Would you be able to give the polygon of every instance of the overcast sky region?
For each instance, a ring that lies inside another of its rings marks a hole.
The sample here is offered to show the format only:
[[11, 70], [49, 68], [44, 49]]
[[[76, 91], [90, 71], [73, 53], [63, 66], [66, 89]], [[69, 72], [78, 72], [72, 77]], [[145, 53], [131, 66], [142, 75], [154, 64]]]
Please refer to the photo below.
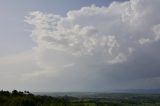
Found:
[[16, 89], [18, 90], [41, 91], [94, 91], [101, 92], [125, 89], [160, 89], [160, 16], [159, 12], [160, 8], [160, 0], [31, 0], [1, 0], [0, 7], [0, 29], [0, 85], [1, 89], [10, 90]]

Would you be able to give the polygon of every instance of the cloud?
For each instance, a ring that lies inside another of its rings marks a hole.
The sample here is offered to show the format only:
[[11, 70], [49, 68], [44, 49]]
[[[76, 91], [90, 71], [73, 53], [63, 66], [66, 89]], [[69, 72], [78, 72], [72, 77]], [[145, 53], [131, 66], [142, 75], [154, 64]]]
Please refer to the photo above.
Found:
[[35, 57], [33, 52], [29, 50], [30, 51], [27, 51], [20, 53], [12, 55], [8, 55], [6, 56], [0, 57], [0, 76], [1, 80], [0, 81], [1, 85], [1, 89], [12, 90], [16, 88], [16, 89], [20, 90], [31, 89], [27, 86], [32, 83], [30, 82], [29, 84], [26, 80], [26, 79], [28, 80], [30, 77], [24, 75], [28, 74], [32, 74], [38, 71], [38, 73], [40, 69], [41, 70], [38, 65], [35, 64], [35, 60], [34, 56]]
[[[93, 5], [87, 7], [83, 7], [78, 10], [72, 10], [67, 13], [66, 16], [62, 16], [58, 15], [45, 13], [38, 11], [32, 12], [26, 17], [25, 21], [29, 24], [33, 25], [32, 33], [31, 36], [33, 40], [37, 45], [34, 49], [37, 57], [37, 62], [42, 69], [47, 70], [53, 71], [61, 76], [66, 76], [66, 81], [59, 81], [70, 85], [78, 83], [76, 82], [85, 82], [81, 85], [88, 87], [99, 86], [104, 86], [107, 84], [112, 85], [112, 88], [119, 86], [120, 88], [119, 82], [127, 85], [130, 81], [137, 80], [141, 80], [146, 78], [150, 78], [159, 77], [160, 75], [158, 71], [159, 67], [159, 58], [157, 58], [159, 51], [155, 53], [149, 53], [158, 49], [160, 34], [160, 16], [158, 13], [160, 2], [159, 0], [129, 0], [131, 1], [119, 2], [115, 2], [111, 3], [109, 7], [104, 6], [100, 7]], [[154, 65], [150, 63], [154, 61]], [[51, 80], [56, 80], [56, 77]], [[152, 69], [153, 73], [150, 72]], [[102, 85], [97, 83], [102, 83]], [[84, 78], [82, 77], [84, 74]], [[59, 79], [57, 76], [57, 80]], [[144, 50], [145, 52], [141, 51]]]

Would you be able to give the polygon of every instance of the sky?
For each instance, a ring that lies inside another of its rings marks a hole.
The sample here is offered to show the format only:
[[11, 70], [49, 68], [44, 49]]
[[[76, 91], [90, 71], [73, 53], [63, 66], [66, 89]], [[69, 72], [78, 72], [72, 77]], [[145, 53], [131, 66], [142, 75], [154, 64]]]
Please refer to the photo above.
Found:
[[40, 91], [60, 91], [94, 91], [99, 92], [112, 91], [126, 89], [160, 89], [160, 30], [160, 16], [158, 12], [160, 8], [160, 0], [90, 0], [35, 0], [30, 1], [28, 0], [1, 0], [0, 7], [0, 56], [0, 88], [6, 90], [11, 90], [15, 89], [19, 90]]

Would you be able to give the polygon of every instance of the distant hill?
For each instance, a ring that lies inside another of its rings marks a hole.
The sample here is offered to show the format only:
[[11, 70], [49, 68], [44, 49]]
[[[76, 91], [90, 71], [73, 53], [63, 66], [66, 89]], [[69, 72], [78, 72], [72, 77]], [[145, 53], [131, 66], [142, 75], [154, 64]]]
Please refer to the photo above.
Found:
[[43, 95], [55, 97], [60, 97], [67, 96], [81, 98], [87, 97], [92, 98], [90, 97], [98, 98], [108, 96], [110, 94], [116, 94], [125, 93], [123, 94], [127, 93], [140, 94], [160, 94], [160, 89], [128, 89], [124, 90], [117, 90], [110, 92], [33, 92], [33, 94], [38, 95]]
[[142, 94], [140, 93], [147, 94], [160, 94], [160, 89], [127, 89], [123, 90], [117, 90], [114, 92], [119, 93], [135, 93]]

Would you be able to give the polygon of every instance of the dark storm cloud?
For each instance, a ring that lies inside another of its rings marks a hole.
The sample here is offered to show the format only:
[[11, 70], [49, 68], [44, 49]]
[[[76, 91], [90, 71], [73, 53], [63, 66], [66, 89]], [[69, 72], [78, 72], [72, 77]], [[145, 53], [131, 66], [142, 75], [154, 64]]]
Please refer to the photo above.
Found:
[[141, 48], [141, 47], [135, 52], [130, 56], [126, 62], [113, 65], [110, 66], [106, 69], [101, 69], [104, 70], [110, 70], [109, 72], [105, 71], [108, 77], [110, 73], [114, 80], [117, 79], [117, 81], [120, 80], [128, 80], [141, 79], [145, 78], [160, 77], [160, 55], [159, 57], [160, 51], [160, 42], [155, 42], [157, 43], [153, 43], [150, 45], [146, 45], [146, 47]]

